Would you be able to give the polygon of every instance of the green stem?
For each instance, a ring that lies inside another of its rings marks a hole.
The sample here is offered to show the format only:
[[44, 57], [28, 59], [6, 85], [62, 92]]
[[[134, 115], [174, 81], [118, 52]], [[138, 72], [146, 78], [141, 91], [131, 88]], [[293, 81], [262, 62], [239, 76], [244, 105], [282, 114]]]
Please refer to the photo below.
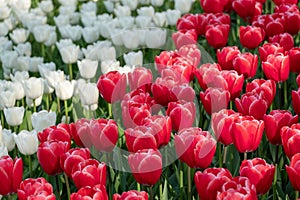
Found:
[[0, 111], [1, 115], [1, 124], [4, 129], [4, 115], [3, 111]]
[[298, 200], [299, 195], [299, 191], [295, 191], [295, 200]]
[[57, 112], [60, 113], [61, 112], [60, 105], [60, 100], [61, 99], [57, 98]]
[[227, 146], [224, 147], [223, 158], [223, 165], [226, 165], [227, 154], [228, 148]]
[[275, 165], [275, 172], [273, 184], [273, 200], [274, 200], [278, 199], [276, 197], [276, 191], [277, 177], [277, 169], [278, 171], [277, 166], [277, 162]]
[[186, 170], [188, 170], [187, 174], [188, 178], [188, 200], [191, 200], [191, 169], [188, 165], [188, 169]]
[[153, 188], [152, 184], [149, 188], [150, 198], [150, 200], [153, 200], [154, 199], [153, 194]]
[[43, 42], [41, 44], [41, 49], [42, 57], [45, 58], [45, 46]]
[[36, 110], [36, 103], [34, 98], [33, 100], [33, 111], [35, 114]]
[[141, 190], [141, 186], [137, 181], [137, 191], [140, 192]]
[[50, 108], [49, 105], [49, 95], [51, 94], [46, 94], [46, 108], [49, 113]]
[[67, 125], [68, 121], [68, 105], [67, 100], [64, 100], [65, 114], [66, 118], [65, 122]]
[[286, 80], [283, 84], [284, 98], [284, 105], [287, 105], [288, 104], [287, 95], [287, 89], [288, 91], [287, 87], [287, 83]]
[[68, 198], [70, 200], [70, 193], [71, 195], [70, 189], [68, 177], [66, 174], [67, 173], [64, 173], [64, 177], [66, 185], [67, 190]]
[[179, 167], [178, 168], [180, 171], [180, 176], [179, 174], [180, 178], [179, 177], [180, 181], [179, 179], [180, 192], [180, 199], [183, 199], [183, 194], [182, 196], [183, 190], [183, 172], [180, 161], [179, 163]]
[[112, 116], [112, 104], [108, 103], [108, 118], [111, 118]]
[[244, 160], [247, 160], [247, 152], [244, 152]]
[[32, 164], [31, 155], [28, 155], [28, 161], [29, 165], [30, 177], [33, 178], [33, 173]]
[[112, 180], [110, 171], [109, 160], [110, 160], [109, 155], [110, 154], [106, 153], [106, 158], [107, 162], [106, 160], [107, 168], [107, 183], [108, 181], [107, 187], [109, 196], [110, 196], [114, 195], [112, 193], [111, 180]]
[[70, 64], [72, 63], [68, 64], [69, 72], [69, 77], [70, 81], [73, 80], [73, 75], [72, 68], [72, 64]]
[[10, 200], [12, 200], [12, 195], [7, 195], [7, 199]]
[[58, 198], [58, 200], [61, 200], [60, 190], [59, 185], [59, 175], [56, 175], [55, 178], [56, 182], [56, 186]]
[[219, 159], [218, 157], [219, 161], [219, 166], [221, 169], [223, 164], [222, 159], [222, 144], [220, 143], [218, 143], [218, 153]]

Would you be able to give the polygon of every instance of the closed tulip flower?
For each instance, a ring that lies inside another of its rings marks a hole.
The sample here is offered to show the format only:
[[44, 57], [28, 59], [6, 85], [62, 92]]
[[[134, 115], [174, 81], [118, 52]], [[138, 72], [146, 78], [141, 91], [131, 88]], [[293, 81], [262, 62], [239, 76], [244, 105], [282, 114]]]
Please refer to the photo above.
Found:
[[53, 193], [53, 189], [51, 184], [47, 182], [48, 181], [44, 178], [42, 177], [34, 179], [32, 178], [25, 179], [25, 180], [21, 182], [20, 186], [18, 189], [18, 199], [22, 200], [33, 199], [40, 199], [55, 200], [56, 198], [54, 194]]
[[180, 17], [181, 14], [179, 10], [174, 10], [168, 9], [166, 12], [167, 23], [172, 26], [175, 25], [176, 25], [176, 23]]
[[274, 165], [269, 165], [271, 164], [266, 163], [266, 161], [260, 158], [255, 158], [251, 160], [245, 160], [241, 163], [240, 170], [240, 176], [247, 177], [250, 181], [256, 188], [257, 194], [265, 194], [270, 188], [272, 184], [274, 176], [275, 170], [275, 169]]
[[238, 75], [238, 74], [235, 70], [231, 70], [227, 71], [228, 70], [223, 70], [222, 69], [221, 74], [225, 80], [227, 84], [226, 86], [225, 84], [225, 89], [226, 89], [230, 92], [230, 96], [231, 100], [233, 100], [239, 96], [241, 91], [243, 87], [244, 81], [244, 76], [242, 75]]
[[48, 39], [52, 30], [54, 29], [55, 31], [55, 27], [53, 26], [51, 26], [47, 24], [45, 25], [39, 25], [34, 27], [33, 30], [33, 34], [35, 38], [36, 41], [42, 43], [46, 42]]
[[191, 9], [191, 8], [193, 1], [191, 0], [175, 0], [175, 9], [180, 11], [182, 15], [183, 14], [188, 13]]
[[[144, 42], [146, 42], [146, 46], [149, 48], [159, 48], [163, 46], [166, 42], [167, 34], [166, 30], [159, 28], [154, 28], [147, 31], [145, 37], [148, 39]], [[186, 0], [188, 1], [190, 0]]]
[[34, 113], [31, 116], [31, 120], [33, 128], [38, 132], [40, 132], [44, 130], [44, 129], [49, 127], [55, 125], [56, 121], [56, 113], [51, 111], [49, 112], [45, 110], [41, 110], [41, 111]]
[[256, 3], [260, 3], [255, 0], [235, 0], [232, 2], [232, 6], [235, 12], [242, 18], [246, 21], [250, 21], [255, 15], [259, 15], [261, 13], [256, 13]]
[[271, 80], [258, 79], [254, 79], [252, 82], [247, 84], [246, 87], [246, 93], [252, 92], [260, 95], [266, 100], [269, 106], [271, 105], [276, 94], [276, 85], [275, 81]]
[[275, 35], [271, 37], [270, 36], [268, 41], [271, 43], [277, 43], [284, 48], [285, 51], [289, 51], [290, 49], [294, 47], [294, 40], [292, 35], [288, 33], [284, 33], [276, 35]]
[[131, 199], [138, 198], [140, 200], [148, 200], [148, 195], [145, 191], [141, 191], [139, 192], [135, 190], [129, 190], [131, 191], [124, 192], [120, 195], [121, 194], [114, 194], [112, 198], [114, 200], [120, 200]]
[[106, 167], [105, 163], [99, 163], [99, 161], [92, 159], [88, 159], [81, 162], [75, 166], [74, 167], [72, 171], [72, 178], [78, 190], [79, 189], [88, 186], [93, 187], [99, 184], [105, 186], [106, 184]]
[[13, 135], [19, 151], [24, 155], [31, 155], [37, 152], [38, 146], [38, 142], [37, 133], [35, 130], [31, 131], [30, 132], [26, 130], [22, 130], [20, 133], [16, 134], [14, 133]]
[[260, 43], [264, 40], [265, 34], [264, 30], [262, 28], [253, 26], [240, 26], [239, 30], [240, 40], [241, 44], [245, 47], [249, 49], [254, 49], [259, 46]]
[[227, 0], [216, 0], [212, 1], [206, 0], [200, 0], [200, 3], [204, 11], [204, 12], [209, 13], [222, 13], [225, 5], [227, 4]]
[[86, 79], [89, 79], [93, 78], [96, 74], [96, 73], [98, 66], [98, 61], [94, 61], [89, 59], [84, 59], [80, 61], [77, 61], [78, 69], [79, 67], [80, 76]]
[[80, 51], [79, 46], [77, 46], [74, 44], [67, 44], [69, 45], [61, 46], [59, 49], [60, 54], [64, 63], [67, 64], [69, 64], [76, 63], [78, 59], [79, 51]]
[[70, 146], [71, 144], [71, 131], [70, 129], [71, 125], [68, 126], [67, 124], [60, 124], [56, 126], [53, 126], [43, 129], [43, 131], [38, 133], [38, 139], [40, 142], [41, 143], [45, 142], [58, 141], [67, 142]]
[[294, 110], [295, 113], [299, 115], [300, 113], [300, 105], [299, 107], [300, 103], [300, 89], [296, 90], [298, 91], [293, 90], [292, 93], [292, 103]]
[[136, 49], [139, 45], [139, 39], [136, 31], [132, 30], [125, 30], [121, 36], [125, 47], [129, 49]]
[[151, 70], [148, 69], [143, 67], [139, 67], [132, 70], [134, 71], [128, 74], [128, 78], [130, 89], [131, 91], [139, 88], [143, 89], [145, 91], [149, 91], [152, 83], [153, 76]]
[[300, 149], [298, 143], [300, 136], [299, 138], [300, 133], [299, 132], [300, 128], [300, 124], [299, 123], [297, 124], [293, 124], [291, 127], [285, 126], [281, 129], [281, 138], [284, 151], [288, 158], [289, 156], [290, 160], [296, 153], [300, 153]]
[[43, 95], [44, 85], [43, 80], [40, 78], [32, 77], [24, 81], [24, 89], [26, 97], [30, 98], [31, 99], [36, 99]]
[[225, 90], [221, 90], [216, 88], [209, 88], [204, 92], [200, 92], [200, 99], [204, 108], [206, 112], [210, 115], [223, 109], [226, 109], [230, 100], [230, 94], [229, 92]]
[[0, 110], [3, 110], [5, 108], [14, 107], [16, 100], [15, 95], [16, 94], [12, 91], [6, 90], [8, 91], [0, 91]]
[[1, 157], [0, 158], [0, 195], [6, 196], [7, 195], [14, 193], [16, 193], [22, 180], [23, 172], [23, 163], [22, 158], [15, 158], [14, 161], [11, 157], [7, 156], [3, 156]]
[[158, 150], [150, 149], [143, 149], [145, 150], [140, 150], [135, 153], [129, 155], [128, 158], [128, 162], [132, 173], [136, 181], [141, 184], [145, 185], [149, 185], [151, 186], [155, 184], [160, 178], [162, 171], [162, 157], [159, 151]]
[[290, 71], [298, 73], [300, 73], [300, 68], [298, 64], [300, 61], [300, 48], [298, 47], [295, 47], [291, 48], [288, 52], [288, 53], [290, 60]]
[[94, 83], [83, 83], [83, 84], [79, 86], [79, 94], [82, 105], [89, 110], [96, 110], [98, 106], [98, 104], [99, 92], [96, 84]]
[[297, 123], [298, 121], [298, 115], [292, 116], [291, 112], [290, 112], [286, 110], [272, 110], [268, 115], [264, 115], [263, 119], [265, 124], [266, 131], [266, 135], [270, 143], [277, 145], [281, 144], [281, 138], [280, 131], [282, 127], [286, 126], [290, 126]]
[[92, 43], [96, 41], [99, 37], [100, 34], [97, 27], [86, 27], [82, 29], [82, 33], [83, 39], [84, 39], [86, 43]]
[[262, 67], [263, 71], [267, 78], [275, 81], [278, 82], [286, 81], [288, 79], [290, 66], [289, 61], [289, 56], [286, 56], [282, 54], [279, 54], [275, 55], [270, 55], [268, 56], [266, 61], [264, 62], [262, 62]]
[[72, 172], [74, 167], [78, 165], [79, 163], [88, 159], [90, 159], [90, 153], [89, 149], [85, 148], [72, 148], [65, 153], [61, 155], [60, 162], [61, 167], [66, 174], [71, 178], [72, 176]]
[[98, 184], [93, 187], [87, 186], [83, 187], [76, 192], [77, 193], [72, 193], [70, 197], [70, 200], [81, 200], [85, 199], [96, 200], [100, 199], [103, 200], [108, 200], [108, 197], [105, 186], [103, 185]]
[[208, 168], [203, 171], [204, 172], [198, 171], [195, 173], [194, 178], [195, 183], [199, 196], [201, 199], [214, 200], [216, 199], [217, 193], [221, 191], [222, 187], [225, 183], [230, 181], [232, 178], [230, 171], [224, 168]]
[[[8, 151], [12, 151], [15, 147], [15, 142], [12, 131], [8, 129], [3, 129], [2, 132], [0, 128], [0, 145], [3, 145], [7, 148]], [[2, 144], [1, 143], [2, 141]]]
[[12, 33], [9, 34], [11, 38], [14, 42], [15, 44], [24, 43], [27, 39], [29, 35], [29, 31], [25, 29], [19, 28], [21, 29], [14, 29]]
[[197, 43], [198, 36], [196, 30], [194, 29], [190, 29], [185, 30], [179, 30], [179, 31], [172, 34], [172, 38], [174, 43], [176, 47], [176, 49], [180, 49], [182, 47], [186, 45], [195, 44]]
[[43, 170], [49, 175], [55, 175], [62, 172], [62, 170], [60, 164], [60, 156], [67, 152], [70, 148], [70, 144], [68, 142], [56, 141], [49, 141], [51, 142], [46, 141], [46, 142], [41, 143], [38, 148], [37, 155], [38, 160]]
[[207, 27], [205, 35], [207, 41], [209, 45], [216, 49], [226, 46], [228, 39], [228, 38], [230, 27], [228, 24], [219, 24], [215, 25], [211, 25]]
[[291, 159], [290, 165], [288, 167], [286, 164], [286, 170], [290, 181], [294, 189], [298, 191], [300, 190], [300, 184], [299, 179], [300, 181], [299, 167], [300, 157], [300, 153], [296, 153]]
[[231, 137], [233, 141], [233, 143], [237, 150], [242, 153], [254, 151], [257, 149], [261, 141], [262, 136], [264, 129], [264, 123], [263, 121], [259, 121], [249, 116], [244, 116], [236, 119], [232, 126], [231, 133]]
[[266, 43], [264, 44], [260, 47], [259, 48], [259, 54], [261, 61], [266, 61], [268, 56], [272, 54], [277, 55], [275, 54], [284, 53], [284, 50], [282, 46], [281, 46], [277, 43]]
[[216, 149], [216, 142], [210, 134], [210, 133], [206, 131], [202, 131], [201, 128], [189, 127], [191, 128], [182, 129], [175, 137], [175, 147], [176, 153], [180, 160], [185, 163], [192, 168], [207, 168], [211, 163], [215, 153]]
[[8, 125], [13, 126], [18, 126], [22, 123], [25, 109], [23, 108], [25, 107], [12, 107], [10, 108], [5, 108], [4, 111], [5, 118]]
[[245, 78], [246, 79], [255, 77], [258, 65], [258, 56], [247, 52], [248, 53], [243, 53], [236, 56], [233, 61], [233, 67], [239, 74], [243, 74]]
[[228, 46], [223, 48], [221, 49], [223, 50], [218, 49], [217, 52], [217, 57], [218, 63], [224, 71], [225, 70], [230, 70], [234, 69], [233, 64], [233, 62], [234, 58], [240, 54], [241, 54], [237, 46]]
[[139, 52], [130, 52], [127, 54], [125, 54], [123, 55], [126, 65], [137, 66], [142, 66], [143, 64], [143, 55], [142, 51], [137, 51]]
[[8, 152], [8, 150], [6, 146], [1, 143], [3, 142], [0, 142], [0, 157], [9, 155]]
[[62, 81], [58, 83], [57, 84], [55, 88], [56, 96], [61, 100], [67, 100], [71, 98], [72, 98], [74, 92], [75, 82], [76, 81], [71, 81], [66, 80]]

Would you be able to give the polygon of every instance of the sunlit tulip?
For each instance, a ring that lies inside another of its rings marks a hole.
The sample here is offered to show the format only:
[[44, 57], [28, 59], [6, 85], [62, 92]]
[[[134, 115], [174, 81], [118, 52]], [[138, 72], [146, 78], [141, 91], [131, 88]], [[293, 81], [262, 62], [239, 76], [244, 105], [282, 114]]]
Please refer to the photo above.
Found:
[[176, 25], [177, 20], [180, 18], [181, 12], [178, 10], [172, 10], [168, 9], [166, 12], [166, 16], [168, 24], [171, 25]]
[[42, 25], [34, 27], [33, 30], [33, 34], [35, 38], [36, 41], [42, 43], [47, 41], [49, 37], [52, 30], [55, 30], [55, 27], [53, 26], [51, 26], [47, 24], [46, 25]]
[[27, 80], [24, 81], [24, 89], [26, 97], [30, 98], [31, 99], [36, 99], [41, 96], [42, 96], [43, 92], [43, 88], [44, 84], [42, 79], [40, 78], [32, 77]]
[[0, 91], [0, 110], [4, 109], [6, 107], [13, 107], [15, 104], [16, 99], [15, 97], [15, 93], [13, 91], [9, 91], [10, 90], [6, 91]]
[[2, 142], [5, 147], [6, 147], [8, 151], [12, 151], [15, 147], [15, 142], [12, 131], [8, 129], [3, 129], [2, 132], [0, 130], [0, 142], [1, 144], [1, 139], [2, 137]]
[[94, 83], [85, 83], [79, 87], [79, 93], [81, 102], [84, 107], [89, 109], [92, 110], [96, 110], [98, 106], [98, 104], [99, 92], [96, 84]]
[[49, 112], [45, 110], [41, 110], [41, 111], [33, 113], [31, 116], [31, 120], [33, 128], [38, 132], [40, 132], [44, 130], [46, 128], [55, 125], [56, 121], [56, 113], [51, 111]]
[[39, 3], [38, 5], [41, 10], [46, 13], [51, 13], [53, 11], [54, 7], [53, 2], [50, 0], [46, 0], [39, 2]]
[[81, 77], [82, 77], [86, 79], [90, 79], [94, 77], [96, 73], [98, 66], [98, 61], [94, 61], [89, 59], [84, 59], [80, 61], [78, 59], [77, 63]]
[[183, 14], [188, 13], [191, 9], [193, 1], [194, 0], [175, 0], [175, 9], [180, 11], [182, 15]]
[[9, 108], [5, 108], [4, 111], [5, 118], [8, 125], [13, 126], [17, 126], [21, 124], [23, 120], [24, 112], [25, 111], [24, 107], [13, 107]]
[[32, 50], [31, 43], [27, 42], [25, 43], [20, 43], [16, 46], [13, 47], [14, 50], [21, 56], [31, 56], [32, 52]]
[[146, 44], [148, 48], [157, 48], [161, 47], [165, 44], [166, 40], [166, 34], [167, 34], [166, 30], [165, 30], [158, 28], [153, 28], [155, 29], [150, 29], [146, 32], [146, 36], [147, 40], [146, 39]]
[[136, 52], [130, 52], [126, 54], [123, 55], [125, 62], [127, 65], [136, 66], [142, 66], [143, 62], [143, 53], [140, 51]]
[[82, 33], [83, 39], [84, 39], [86, 43], [91, 43], [95, 42], [98, 38], [100, 34], [98, 31], [99, 30], [95, 27], [86, 27], [82, 29]]
[[75, 83], [74, 81], [63, 80], [65, 81], [62, 81], [58, 83], [57, 84], [55, 88], [55, 90], [57, 97], [61, 100], [67, 100], [69, 99], [73, 96]]
[[13, 32], [9, 34], [11, 38], [14, 42], [14, 43], [18, 44], [20, 43], [24, 43], [27, 39], [29, 35], [29, 31], [25, 29], [21, 28], [19, 29], [17, 29], [13, 30]]
[[37, 152], [38, 146], [38, 142], [37, 133], [35, 130], [31, 131], [30, 132], [26, 130], [22, 130], [21, 132], [17, 134], [13, 133], [13, 136], [19, 151], [23, 154], [26, 155], [31, 155]]
[[71, 39], [72, 41], [76, 41], [80, 40], [80, 39], [82, 35], [82, 27], [78, 25], [72, 26], [69, 24], [65, 26], [59, 26], [59, 30], [62, 38]]

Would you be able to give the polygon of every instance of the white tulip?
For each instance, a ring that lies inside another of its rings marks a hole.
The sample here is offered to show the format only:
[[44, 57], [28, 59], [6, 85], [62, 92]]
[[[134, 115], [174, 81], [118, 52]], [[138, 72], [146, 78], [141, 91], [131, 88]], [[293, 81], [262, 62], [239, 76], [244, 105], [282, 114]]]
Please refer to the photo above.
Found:
[[172, 10], [168, 9], [166, 12], [166, 15], [168, 24], [174, 26], [172, 25], [176, 25], [177, 22], [181, 15], [181, 12], [178, 10]]
[[56, 69], [56, 64], [54, 62], [51, 62], [47, 63], [42, 63], [38, 65], [38, 70], [41, 76], [41, 77], [45, 78], [47, 73], [49, 72], [47, 71], [55, 71]]
[[11, 10], [8, 6], [4, 5], [5, 6], [0, 6], [0, 20], [2, 20], [8, 18], [10, 14]]
[[126, 76], [130, 73], [132, 73], [134, 71], [135, 67], [136, 66], [130, 66], [126, 65], [122, 67], [119, 67], [117, 71], [121, 73], [122, 74], [126, 74]]
[[154, 6], [149, 6], [147, 7], [142, 7], [137, 10], [138, 14], [138, 15], [143, 16], [147, 16], [152, 18], [154, 16], [155, 12], [154, 8], [152, 7]]
[[165, 44], [166, 40], [166, 30], [164, 30], [159, 28], [156, 28], [152, 29], [148, 29], [150, 30], [146, 32], [146, 41], [145, 41], [148, 48], [159, 48], [163, 46]]
[[16, 61], [18, 57], [18, 53], [15, 51], [7, 51], [3, 52], [0, 56], [2, 62], [2, 66], [5, 68], [11, 69], [16, 67], [17, 66], [17, 62]]
[[28, 56], [19, 56], [17, 59], [17, 66], [16, 68], [21, 71], [29, 71], [30, 63], [30, 57]]
[[51, 26], [47, 24], [46, 25], [42, 25], [36, 26], [33, 28], [33, 34], [35, 38], [36, 41], [41, 43], [45, 42], [49, 39], [50, 35], [50, 34], [54, 29], [55, 31], [55, 27], [53, 26]]
[[[41, 105], [42, 101], [43, 94], [42, 96], [41, 94], [41, 96], [33, 100], [33, 99], [26, 97], [26, 105], [31, 108], [34, 107], [34, 104], [37, 108], [37, 106]], [[35, 102], [35, 104], [32, 103]]]
[[80, 40], [82, 33], [82, 27], [78, 25], [74, 26], [72, 26], [68, 24], [69, 25], [59, 27], [60, 35], [61, 33], [62, 38], [68, 38], [72, 40], [72, 41], [76, 41]]
[[122, 46], [123, 44], [122, 33], [122, 29], [118, 28], [114, 28], [109, 30], [110, 34], [110, 39], [111, 39], [113, 44], [116, 46]]
[[165, 12], [160, 12], [162, 13], [155, 13], [154, 18], [153, 16], [153, 20], [156, 26], [161, 27], [165, 26], [167, 23], [166, 15]]
[[11, 31], [16, 28], [17, 24], [18, 26], [19, 21], [17, 21], [16, 17], [12, 15], [11, 15], [3, 21], [7, 26], [9, 31]]
[[137, 29], [136, 31], [138, 35], [139, 43], [141, 45], [146, 45], [146, 41], [145, 43], [146, 39], [146, 34], [148, 31], [149, 30], [145, 28], [143, 29]]
[[16, 46], [13, 47], [16, 52], [17, 52], [19, 56], [26, 56], [30, 57], [32, 52], [31, 43], [27, 42], [25, 43], [20, 43]]
[[51, 111], [49, 112], [45, 110], [43, 110], [37, 113], [38, 112], [36, 112], [31, 115], [31, 120], [33, 128], [38, 132], [40, 132], [44, 130], [44, 129], [49, 127], [55, 125], [56, 121], [56, 113]]
[[105, 0], [104, 2], [103, 0], [103, 3], [107, 11], [111, 13], [114, 11], [114, 3], [113, 2], [109, 0]]
[[9, 31], [9, 27], [3, 22], [0, 22], [0, 36], [6, 36], [7, 35]]
[[77, 46], [74, 44], [73, 43], [68, 45], [63, 46], [59, 46], [58, 43], [56, 43], [57, 45], [62, 58], [63, 62], [67, 64], [71, 64], [77, 62], [79, 51], [80, 51], [79, 46]]
[[111, 47], [102, 47], [100, 50], [100, 59], [101, 61], [110, 60], [115, 60], [116, 58], [116, 50], [113, 46]]
[[73, 25], [79, 24], [80, 20], [80, 13], [76, 12], [74, 12], [69, 16], [70, 24]]
[[96, 41], [97, 40], [98, 40], [100, 34], [97, 28], [98, 27], [86, 27], [82, 29], [82, 33], [83, 39], [84, 39], [86, 43], [92, 43]]
[[12, 131], [7, 129], [3, 129], [1, 134], [0, 135], [2, 138], [2, 142], [4, 145], [5, 146], [6, 146], [8, 151], [12, 151], [13, 150], [15, 146], [15, 142], [14, 140]]
[[176, 10], [178, 10], [182, 13], [180, 14], [185, 14], [189, 12], [191, 9], [193, 2], [193, 0], [175, 0], [175, 6], [174, 6]]
[[137, 7], [139, 2], [137, 1], [139, 0], [121, 0], [122, 4], [129, 7], [131, 11], [136, 10]]
[[120, 62], [115, 60], [105, 60], [107, 61], [102, 61], [101, 64], [101, 70], [102, 74], [105, 74], [111, 71], [116, 71], [118, 70], [120, 66]]
[[155, 7], [159, 7], [163, 5], [164, 1], [165, 0], [151, 0], [151, 4]]
[[50, 33], [49, 38], [43, 43], [47, 46], [52, 46], [56, 44], [57, 40], [57, 35], [55, 30], [52, 30]]
[[[8, 154], [8, 150], [6, 146], [0, 142], [0, 157], [5, 156], [9, 155]], [[1, 198], [1, 194], [0, 196]]]
[[43, 12], [47, 13], [51, 13], [52, 12], [54, 8], [53, 4], [51, 0], [44, 0], [46, 1], [42, 1], [39, 3], [39, 7]]
[[14, 92], [16, 100], [20, 100], [24, 98], [25, 96], [25, 94], [22, 83], [20, 82], [13, 82], [12, 87], [12, 89]]
[[66, 100], [70, 99], [73, 95], [74, 91], [74, 87], [75, 81], [68, 81], [67, 80], [57, 83], [56, 87], [55, 88], [56, 96], [61, 100]]
[[44, 86], [44, 90], [43, 93], [46, 94], [52, 94], [54, 92], [54, 88], [53, 88], [50, 86], [49, 85], [46, 79], [43, 79]]
[[137, 16], [135, 19], [135, 20], [137, 27], [142, 28], [147, 28], [151, 26], [151, 24], [152, 18], [148, 16]]
[[134, 23], [135, 19], [133, 17], [130, 16], [126, 17], [118, 18], [119, 23], [122, 28], [126, 29], [130, 29], [134, 27]]
[[69, 1], [62, 0], [58, 0], [59, 3], [63, 6], [70, 7], [78, 5], [77, 4], [77, 0], [67, 0]]
[[11, 33], [9, 35], [11, 39], [12, 39], [14, 43], [19, 44], [19, 43], [23, 43], [27, 40], [29, 35], [29, 31], [23, 28], [18, 28], [20, 29], [16, 29]]
[[30, 132], [26, 130], [22, 130], [21, 132], [16, 135], [17, 134], [13, 134], [14, 139], [21, 154], [22, 153], [24, 155], [31, 155], [37, 152], [38, 146], [38, 144], [37, 131], [35, 130], [30, 131]]
[[124, 32], [123, 30], [122, 39], [125, 47], [129, 49], [136, 49], [139, 45], [139, 38], [136, 31], [134, 30], [125, 30]]
[[38, 16], [45, 16], [45, 14], [43, 10], [41, 8], [37, 7], [35, 8], [31, 8], [30, 13], [31, 13]]
[[118, 18], [127, 16], [131, 16], [131, 12], [130, 7], [129, 7], [125, 5], [123, 6], [117, 5], [114, 9], [114, 13]]
[[80, 98], [82, 105], [91, 109], [92, 110], [93, 110], [97, 109], [99, 94], [99, 92], [96, 84], [94, 83], [85, 83], [79, 87], [79, 92]]
[[0, 36], [0, 53], [4, 52], [5, 51], [11, 50], [12, 48], [12, 42], [6, 37]]
[[44, 61], [43, 57], [30, 57], [30, 61], [29, 70], [31, 72], [38, 72], [38, 65], [43, 63], [43, 59]]
[[65, 80], [65, 76], [63, 71], [59, 70], [55, 71], [48, 71], [45, 75], [45, 77], [50, 87], [55, 88], [58, 83]]
[[13, 82], [21, 82], [21, 83], [25, 80], [29, 79], [29, 75], [28, 71], [17, 71], [13, 74], [15, 75], [10, 74], [10, 77]]
[[42, 79], [40, 78], [32, 77], [24, 81], [24, 89], [26, 97], [30, 98], [31, 99], [36, 99], [41, 96], [43, 95], [43, 88], [44, 84]]
[[119, 22], [117, 18], [116, 18], [112, 20], [102, 21], [99, 20], [95, 22], [95, 27], [97, 27], [102, 37], [103, 36], [105, 38], [109, 38], [110, 36], [111, 30], [114, 29], [119, 26]]
[[[30, 14], [24, 14], [19, 17], [19, 18], [22, 22], [24, 25], [24, 26], [28, 28], [30, 32], [33, 32], [35, 27], [45, 26], [45, 25], [47, 21], [47, 17], [45, 16], [41, 16], [35, 15], [32, 13], [28, 13]], [[40, 38], [45, 39], [48, 37], [42, 36], [38, 37]], [[38, 31], [37, 32], [38, 34]]]
[[88, 12], [96, 13], [97, 11], [97, 6], [96, 2], [88, 1], [90, 2], [85, 3], [81, 5], [81, 9], [80, 12], [83, 13], [88, 13], [86, 12], [90, 13]]
[[81, 21], [84, 27], [93, 27], [94, 22], [97, 20], [97, 17], [95, 13], [82, 13], [81, 16]]
[[7, 124], [11, 126], [18, 126], [23, 122], [24, 112], [25, 111], [24, 107], [13, 107], [9, 108], [4, 108], [4, 113]]
[[16, 0], [11, 2], [11, 6], [16, 10], [20, 10], [29, 11], [29, 10], [31, 6], [31, 0]]
[[57, 27], [62, 27], [70, 24], [69, 16], [64, 14], [60, 14], [60, 15], [54, 17], [54, 20]]
[[148, 5], [150, 2], [150, 0], [139, 0], [139, 4], [142, 5]]
[[8, 91], [1, 91], [0, 94], [0, 110], [4, 109], [5, 108], [13, 107], [15, 104], [16, 99], [15, 97], [15, 93], [12, 91], [6, 90]]
[[139, 52], [130, 52], [127, 54], [125, 54], [123, 55], [126, 65], [135, 66], [142, 66], [143, 62], [143, 55], [142, 51], [137, 51]]
[[98, 61], [94, 61], [89, 59], [84, 59], [81, 61], [78, 60], [77, 63], [81, 77], [86, 78], [84, 79], [89, 79], [93, 78], [96, 74], [96, 73], [98, 66]]

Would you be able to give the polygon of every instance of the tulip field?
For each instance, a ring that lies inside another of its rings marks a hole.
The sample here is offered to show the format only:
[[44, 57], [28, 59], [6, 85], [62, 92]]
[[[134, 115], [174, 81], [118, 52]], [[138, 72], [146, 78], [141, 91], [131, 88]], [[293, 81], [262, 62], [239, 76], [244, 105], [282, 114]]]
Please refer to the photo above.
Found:
[[298, 0], [0, 0], [0, 199], [16, 200], [173, 200], [298, 200], [300, 188], [300, 72], [300, 13]]

